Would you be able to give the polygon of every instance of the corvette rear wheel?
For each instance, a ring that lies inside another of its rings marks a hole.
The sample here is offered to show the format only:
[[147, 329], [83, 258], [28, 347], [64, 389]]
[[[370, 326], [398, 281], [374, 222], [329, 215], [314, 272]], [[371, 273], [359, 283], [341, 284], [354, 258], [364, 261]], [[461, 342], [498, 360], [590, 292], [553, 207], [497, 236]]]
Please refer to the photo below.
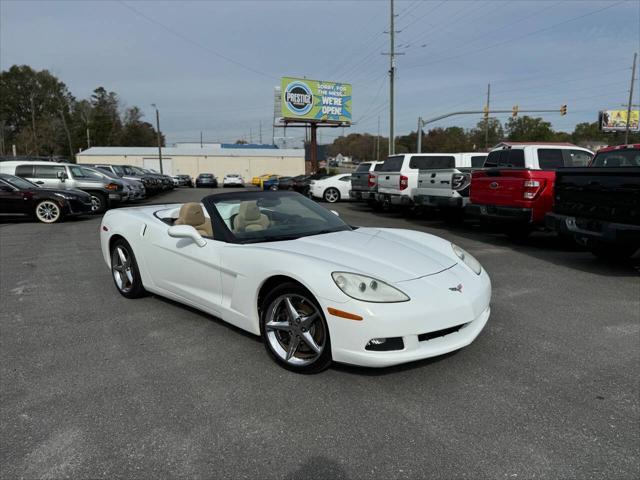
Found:
[[313, 297], [307, 290], [293, 283], [288, 283], [275, 288], [265, 297], [261, 311], [261, 330], [263, 341], [268, 352], [278, 364], [289, 370], [300, 373], [317, 373], [327, 368], [332, 362], [329, 332], [322, 310]]
[[125, 297], [131, 299], [140, 298], [146, 294], [141, 278], [135, 257], [129, 244], [123, 239], [119, 239], [114, 244], [111, 251], [111, 267], [113, 279], [117, 289]]

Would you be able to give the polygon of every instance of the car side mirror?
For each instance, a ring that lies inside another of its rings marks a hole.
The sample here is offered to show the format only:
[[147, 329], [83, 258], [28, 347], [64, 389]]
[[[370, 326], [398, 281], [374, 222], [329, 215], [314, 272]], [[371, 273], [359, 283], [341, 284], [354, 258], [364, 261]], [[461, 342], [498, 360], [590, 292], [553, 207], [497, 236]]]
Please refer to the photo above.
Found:
[[58, 179], [59, 179], [64, 182], [67, 177], [66, 173], [63, 171], [58, 171], [56, 175]]
[[340, 215], [338, 211], [334, 210], [330, 210], [333, 214], [339, 217]]
[[204, 247], [207, 243], [205, 239], [201, 236], [193, 226], [187, 225], [176, 225], [169, 227], [168, 232], [169, 236], [176, 238], [186, 238], [190, 239], [200, 247]]

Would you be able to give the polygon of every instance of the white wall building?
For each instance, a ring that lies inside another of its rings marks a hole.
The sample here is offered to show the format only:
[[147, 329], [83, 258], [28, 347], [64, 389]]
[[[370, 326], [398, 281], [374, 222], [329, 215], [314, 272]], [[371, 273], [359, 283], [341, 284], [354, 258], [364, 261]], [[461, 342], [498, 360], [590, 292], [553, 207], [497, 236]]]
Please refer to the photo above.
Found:
[[[212, 173], [221, 179], [225, 174], [234, 173], [242, 175], [249, 182], [251, 177], [270, 173], [286, 176], [303, 175], [305, 171], [304, 149], [250, 148], [226, 144], [216, 145], [208, 144], [202, 148], [189, 146], [167, 147], [162, 148], [163, 173], [171, 175], [186, 174], [196, 177], [199, 173]], [[157, 147], [92, 147], [77, 154], [77, 164], [98, 164], [131, 165], [160, 171], [158, 151]]]

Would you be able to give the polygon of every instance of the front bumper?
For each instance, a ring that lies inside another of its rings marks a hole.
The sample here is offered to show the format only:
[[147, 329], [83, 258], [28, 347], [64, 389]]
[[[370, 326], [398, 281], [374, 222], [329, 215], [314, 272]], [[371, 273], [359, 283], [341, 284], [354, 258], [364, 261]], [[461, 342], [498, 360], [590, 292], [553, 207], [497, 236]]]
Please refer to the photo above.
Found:
[[613, 244], [630, 245], [640, 245], [640, 226], [610, 222], [593, 219], [586, 219], [552, 213], [548, 213], [545, 218], [546, 227], [564, 235], [573, 235], [580, 242], [585, 244], [594, 240]]
[[[491, 283], [484, 269], [479, 277], [466, 267], [458, 264], [444, 272], [394, 284], [411, 297], [410, 301], [398, 303], [371, 303], [354, 300], [341, 304], [336, 308], [364, 317], [362, 321], [353, 321], [326, 314], [331, 336], [333, 360], [339, 362], [368, 367], [386, 367], [433, 357], [463, 348], [473, 342], [485, 326], [490, 315]], [[374, 351], [365, 349], [368, 342], [375, 338], [393, 338], [402, 337], [402, 349], [387, 351]], [[462, 292], [452, 291], [448, 288], [463, 284]], [[324, 311], [332, 305], [330, 301], [322, 300]], [[435, 337], [430, 339], [430, 332]]]
[[92, 207], [91, 196], [83, 200], [81, 199], [76, 199], [66, 200], [66, 210], [64, 211], [65, 215], [73, 215], [92, 214]]
[[492, 222], [501, 223], [526, 224], [531, 224], [533, 216], [533, 209], [503, 206], [489, 205], [468, 204], [465, 208], [465, 213], [469, 216], [488, 220]]

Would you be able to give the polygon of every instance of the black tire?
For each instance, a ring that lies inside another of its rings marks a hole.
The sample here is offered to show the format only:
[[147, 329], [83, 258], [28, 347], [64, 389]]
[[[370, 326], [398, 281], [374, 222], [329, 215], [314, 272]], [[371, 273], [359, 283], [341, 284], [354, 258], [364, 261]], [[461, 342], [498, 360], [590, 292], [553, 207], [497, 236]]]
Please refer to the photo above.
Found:
[[[327, 322], [320, 306], [312, 294], [306, 289], [300, 285], [295, 283], [283, 283], [272, 290], [265, 296], [260, 306], [260, 327], [261, 337], [266, 350], [271, 357], [277, 364], [286, 369], [297, 373], [308, 374], [313, 374], [318, 373], [328, 368], [332, 362], [330, 336]], [[274, 303], [284, 295], [291, 295], [301, 297], [314, 306], [319, 315], [316, 322], [320, 322], [324, 330], [322, 348], [320, 355], [309, 364], [301, 366], [294, 365], [284, 360], [273, 348], [269, 339], [266, 325], [268, 318], [274, 308]]]
[[[146, 294], [142, 281], [140, 273], [135, 256], [131, 247], [126, 240], [120, 238], [115, 241], [111, 248], [111, 264], [112, 278], [117, 289], [120, 294], [129, 299], [134, 299], [142, 297]], [[116, 279], [116, 271], [120, 275], [120, 271], [115, 268], [114, 261], [114, 255], [118, 255], [117, 250], [122, 249], [125, 253], [129, 261], [128, 264], [132, 278], [129, 288], [123, 288]]]
[[62, 208], [59, 203], [50, 199], [45, 199], [37, 203], [34, 213], [35, 218], [39, 221], [43, 223], [49, 224], [56, 223], [62, 220], [63, 216]]
[[633, 256], [638, 249], [638, 246], [622, 245], [610, 244], [599, 242], [589, 245], [589, 249], [593, 255], [603, 260], [612, 261], [619, 261], [626, 260]]
[[323, 200], [328, 203], [337, 203], [340, 199], [340, 194], [339, 190], [334, 187], [328, 187], [323, 193]]
[[107, 209], [108, 205], [107, 203], [107, 199], [105, 195], [99, 192], [87, 192], [90, 194], [92, 203], [92, 214], [100, 214], [104, 213]]

